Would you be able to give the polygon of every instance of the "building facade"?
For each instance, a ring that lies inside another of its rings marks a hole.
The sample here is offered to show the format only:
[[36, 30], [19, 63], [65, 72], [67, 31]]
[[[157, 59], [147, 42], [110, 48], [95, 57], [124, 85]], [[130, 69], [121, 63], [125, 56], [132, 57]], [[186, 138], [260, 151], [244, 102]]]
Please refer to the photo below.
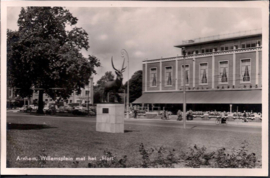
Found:
[[[231, 34], [221, 35], [184, 41], [175, 47], [180, 48], [181, 55], [167, 58], [153, 59], [143, 61], [143, 96], [132, 103], [137, 104], [159, 104], [163, 105], [176, 104], [183, 104], [183, 84], [185, 83], [188, 108], [196, 110], [206, 110], [211, 104], [211, 108], [219, 110], [241, 110], [246, 109], [261, 110], [262, 70], [262, 35], [261, 30], [252, 30], [254, 31], [243, 32]], [[187, 55], [182, 54], [183, 47]], [[185, 78], [183, 77], [185, 71]]]
[[[68, 99], [64, 100], [61, 101], [65, 103], [65, 104], [76, 103], [82, 104], [86, 104], [88, 103], [93, 104], [93, 78], [90, 78], [89, 80], [89, 84], [85, 86], [85, 87], [81, 89], [81, 94], [77, 95], [75, 91], [72, 94]], [[39, 91], [37, 91], [33, 93], [33, 95], [30, 100], [31, 100], [31, 103], [38, 103]], [[44, 103], [51, 103], [56, 102], [46, 94], [45, 95], [44, 93], [43, 98]]]

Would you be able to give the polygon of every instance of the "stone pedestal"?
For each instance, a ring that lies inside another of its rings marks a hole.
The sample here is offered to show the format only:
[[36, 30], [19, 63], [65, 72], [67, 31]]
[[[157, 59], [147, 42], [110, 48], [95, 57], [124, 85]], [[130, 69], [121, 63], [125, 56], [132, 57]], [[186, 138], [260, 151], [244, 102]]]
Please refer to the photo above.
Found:
[[124, 104], [107, 104], [103, 103], [105, 104], [97, 104], [97, 114], [96, 127], [96, 131], [102, 132], [117, 133], [124, 133]]

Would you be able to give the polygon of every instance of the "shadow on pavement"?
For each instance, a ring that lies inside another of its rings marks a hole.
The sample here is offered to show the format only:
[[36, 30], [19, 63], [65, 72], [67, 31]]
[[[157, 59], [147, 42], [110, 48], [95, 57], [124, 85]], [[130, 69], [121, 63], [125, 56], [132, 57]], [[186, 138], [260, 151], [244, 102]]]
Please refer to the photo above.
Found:
[[7, 130], [14, 130], [12, 129], [17, 130], [37, 130], [42, 129], [57, 128], [55, 127], [51, 127], [47, 125], [43, 124], [21, 124], [11, 123], [7, 123]]

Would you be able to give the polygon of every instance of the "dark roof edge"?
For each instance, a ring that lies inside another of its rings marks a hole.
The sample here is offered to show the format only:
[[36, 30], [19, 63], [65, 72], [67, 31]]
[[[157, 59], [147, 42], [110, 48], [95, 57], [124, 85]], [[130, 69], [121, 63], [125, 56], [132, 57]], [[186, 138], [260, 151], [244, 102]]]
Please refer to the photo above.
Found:
[[198, 45], [204, 44], [217, 42], [230, 40], [237, 39], [245, 38], [249, 37], [262, 36], [262, 33], [257, 33], [259, 34], [254, 34], [250, 35], [242, 36], [227, 38], [220, 39], [208, 41], [198, 42], [197, 44], [196, 42], [194, 43], [184, 44], [173, 46], [179, 48], [184, 47]]

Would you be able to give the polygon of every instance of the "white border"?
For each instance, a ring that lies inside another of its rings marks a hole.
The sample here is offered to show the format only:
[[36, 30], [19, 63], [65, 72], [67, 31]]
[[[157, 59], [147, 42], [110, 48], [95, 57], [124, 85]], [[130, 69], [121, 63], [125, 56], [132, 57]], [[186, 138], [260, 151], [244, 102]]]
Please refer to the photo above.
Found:
[[[269, 1], [257, 1], [227, 2], [223, 1], [217, 2], [171, 2], [173, 1], [165, 2], [159, 2], [149, 1], [145, 2], [119, 1], [99, 2], [93, 1], [88, 2], [86, 1], [78, 1], [74, 2], [70, 1], [67, 2], [63, 1], [38, 1], [40, 2], [32, 1], [1, 1], [1, 19], [2, 23], [1, 30], [1, 49], [2, 53], [1, 68], [1, 113], [1, 159], [1, 173], [4, 175], [10, 174], [15, 175], [22, 175], [26, 174], [31, 175], [90, 175], [165, 175], [169, 176], [175, 175], [204, 176], [215, 176], [219, 175], [226, 176], [268, 176], [268, 97], [268, 53], [269, 45], [268, 47], [269, 31]], [[262, 61], [262, 65], [263, 69], [262, 74], [262, 79], [264, 87], [262, 90], [263, 98], [262, 96], [263, 101], [262, 110], [264, 118], [262, 122], [262, 168], [258, 169], [217, 169], [207, 168], [209, 169], [201, 168], [195, 169], [191, 168], [171, 169], [164, 168], [154, 169], [131, 169], [133, 168], [124, 169], [120, 168], [116, 169], [96, 169], [82, 168], [78, 169], [74, 168], [52, 168], [54, 169], [46, 168], [6, 168], [6, 66], [6, 26], [7, 28], [6, 9], [9, 6], [49, 6], [83, 7], [142, 7], [220, 7], [228, 8], [232, 7], [253, 8], [257, 7], [262, 9], [262, 13], [263, 37], [262, 42], [263, 46]]]

